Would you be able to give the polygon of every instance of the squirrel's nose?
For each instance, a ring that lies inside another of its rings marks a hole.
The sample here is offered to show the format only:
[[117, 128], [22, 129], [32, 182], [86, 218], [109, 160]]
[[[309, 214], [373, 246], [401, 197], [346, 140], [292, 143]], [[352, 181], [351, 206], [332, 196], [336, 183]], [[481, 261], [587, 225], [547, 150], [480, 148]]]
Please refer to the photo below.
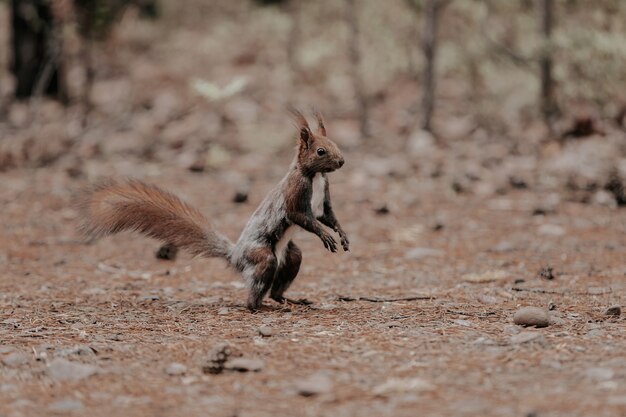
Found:
[[339, 166], [340, 167], [342, 167], [343, 166], [345, 161], [343, 160], [345, 159], [341, 158], [337, 161]]

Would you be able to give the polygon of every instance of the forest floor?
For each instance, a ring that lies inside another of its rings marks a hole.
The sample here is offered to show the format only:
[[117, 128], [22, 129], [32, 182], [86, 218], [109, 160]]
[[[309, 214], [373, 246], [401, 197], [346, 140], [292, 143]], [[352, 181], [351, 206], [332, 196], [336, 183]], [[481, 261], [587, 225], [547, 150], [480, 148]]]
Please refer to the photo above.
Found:
[[[317, 15], [303, 14], [308, 43], [298, 46], [302, 68], [297, 77], [288, 61], [292, 34], [287, 13], [268, 9], [229, 16], [214, 10], [216, 2], [200, 2], [186, 12], [197, 21], [194, 27], [178, 21], [148, 23], [127, 17], [110, 42], [100, 51], [90, 117], [83, 119], [77, 105], [64, 108], [55, 102], [18, 103], [0, 98], [0, 417], [57, 415], [262, 417], [267, 416], [568, 416], [626, 416], [626, 315], [606, 315], [607, 308], [626, 304], [625, 132], [610, 124], [585, 138], [546, 141], [542, 124], [497, 100], [492, 111], [472, 115], [475, 102], [464, 95], [464, 82], [442, 80], [435, 118], [437, 140], [415, 129], [416, 113], [410, 111], [420, 93], [414, 76], [396, 76], [372, 93], [372, 139], [360, 139], [346, 49], [340, 2], [326, 2]], [[175, 262], [155, 259], [156, 242], [126, 233], [85, 244], [77, 231], [78, 214], [73, 203], [83, 188], [103, 177], [137, 177], [171, 190], [197, 207], [226, 235], [234, 241], [257, 205], [284, 174], [291, 161], [294, 136], [285, 105], [319, 107], [326, 115], [329, 135], [342, 148], [347, 165], [330, 176], [334, 210], [351, 240], [350, 252], [328, 253], [317, 238], [302, 231], [294, 237], [304, 254], [302, 270], [287, 295], [312, 301], [310, 306], [283, 306], [266, 299], [263, 311], [253, 314], [245, 309], [246, 290], [241, 279], [220, 260], [191, 258], [183, 253]], [[549, 310], [550, 326], [536, 329], [513, 324], [513, 314], [525, 305]], [[206, 373], [217, 348], [226, 344], [231, 354], [224, 367], [219, 374]], [[246, 203], [233, 202], [236, 192], [249, 195]], [[242, 8], [245, 2], [223, 2], [225, 8]], [[393, 9], [385, 2], [369, 2], [384, 10]], [[80, 84], [80, 70], [70, 80]]]
[[[253, 315], [244, 308], [246, 293], [240, 278], [220, 261], [181, 257], [173, 262], [154, 259], [157, 243], [132, 235], [119, 235], [88, 245], [80, 243], [72, 201], [86, 181], [73, 179], [61, 170], [15, 170], [2, 175], [0, 225], [0, 337], [0, 416], [81, 415], [343, 416], [486, 415], [513, 416], [617, 416], [626, 413], [625, 318], [604, 315], [607, 307], [625, 304], [626, 211], [565, 202], [547, 214], [533, 214], [538, 196], [526, 190], [488, 199], [416, 189], [417, 200], [411, 204], [390, 204], [390, 213], [381, 213], [376, 192], [351, 185], [357, 157], [347, 154], [348, 165], [331, 176], [336, 211], [352, 241], [350, 253], [328, 254], [317, 239], [302, 232], [296, 238], [304, 253], [303, 268], [288, 295], [313, 301], [311, 306], [283, 306], [267, 300], [264, 310]], [[247, 204], [234, 204], [232, 183], [227, 175], [161, 170], [147, 179], [174, 191], [202, 209], [224, 233], [234, 240], [252, 211], [279, 176], [263, 174], [261, 166]], [[221, 344], [229, 344], [233, 359], [253, 359], [242, 364], [251, 371], [214, 374], [202, 372], [214, 349]], [[545, 328], [528, 330], [512, 323], [513, 313], [525, 304], [551, 310], [551, 325]], [[124, 172], [123, 164], [102, 162], [104, 172]], [[413, 179], [393, 179], [393, 186], [408, 189]], [[251, 172], [249, 166], [234, 159], [231, 170]], [[552, 280], [539, 276], [540, 269], [553, 268]], [[276, 165], [288, 166], [289, 156], [276, 157]], [[151, 165], [140, 168], [149, 174]]]

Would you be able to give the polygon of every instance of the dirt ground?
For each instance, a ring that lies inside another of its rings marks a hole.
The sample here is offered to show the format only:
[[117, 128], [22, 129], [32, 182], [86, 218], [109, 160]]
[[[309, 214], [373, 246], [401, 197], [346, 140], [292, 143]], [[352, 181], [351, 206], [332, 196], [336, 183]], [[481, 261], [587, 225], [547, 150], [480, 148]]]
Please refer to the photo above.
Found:
[[[96, 416], [473, 416], [626, 416], [626, 315], [606, 315], [607, 308], [626, 305], [626, 212], [623, 207], [626, 172], [625, 132], [609, 125], [602, 134], [558, 143], [544, 143], [541, 121], [518, 117], [502, 128], [495, 111], [523, 113], [498, 100], [483, 116], [473, 114], [475, 100], [466, 98], [465, 83], [442, 79], [435, 120], [439, 140], [414, 130], [416, 116], [408, 111], [420, 93], [414, 76], [377, 77], [382, 65], [364, 62], [381, 86], [368, 85], [374, 97], [371, 112], [373, 139], [360, 139], [352, 89], [340, 3], [327, 1], [328, 8], [309, 5], [302, 15], [304, 34], [296, 51], [302, 67], [297, 77], [288, 63], [293, 34], [287, 12], [268, 9], [252, 12], [238, 3], [220, 1], [225, 13], [208, 1], [179, 12], [177, 1], [163, 22], [149, 23], [127, 17], [100, 54], [90, 117], [82, 120], [79, 108], [45, 101], [33, 104], [0, 101], [0, 161], [0, 417], [57, 415]], [[330, 254], [317, 238], [302, 231], [294, 238], [305, 254], [300, 274], [287, 295], [312, 301], [310, 306], [282, 306], [268, 300], [256, 315], [246, 311], [244, 282], [220, 260], [193, 259], [183, 253], [175, 262], [155, 259], [158, 243], [129, 233], [86, 244], [81, 239], [74, 202], [82, 189], [102, 177], [137, 177], [171, 190], [201, 209], [219, 230], [234, 240], [266, 192], [281, 179], [291, 160], [293, 130], [284, 107], [288, 103], [318, 107], [326, 114], [329, 136], [342, 147], [347, 165], [330, 176], [334, 210], [351, 240], [351, 252]], [[367, 16], [388, 18], [413, 37], [413, 19], [400, 5], [370, 1]], [[550, 312], [550, 326], [526, 329], [512, 322], [516, 310], [531, 305]], [[371, 55], [405, 48], [395, 37], [366, 49]], [[222, 372], [214, 375], [216, 350], [225, 344], [231, 352]], [[245, 204], [232, 201], [238, 191], [249, 195]], [[224, 98], [201, 97], [203, 88], [213, 94]]]
[[[328, 254], [318, 240], [301, 232], [296, 239], [304, 251], [303, 268], [289, 295], [311, 299], [313, 306], [281, 306], [267, 300], [265, 310], [253, 315], [244, 308], [245, 291], [239, 278], [220, 261], [182, 257], [173, 263], [154, 259], [155, 243], [132, 235], [120, 235], [88, 245], [79, 243], [72, 199], [85, 183], [53, 170], [20, 170], [2, 174], [0, 253], [3, 270], [0, 280], [0, 370], [0, 414], [8, 416], [63, 415], [174, 415], [267, 416], [273, 415], [400, 416], [406, 415], [613, 416], [626, 414], [624, 319], [604, 315], [608, 306], [624, 304], [626, 292], [624, 262], [626, 211], [564, 202], [554, 214], [533, 215], [534, 194], [522, 191], [490, 199], [454, 196], [408, 178], [389, 181], [388, 187], [415, 187], [417, 200], [409, 204], [392, 204], [388, 214], [377, 213], [379, 193], [366, 194], [351, 185], [356, 157], [347, 154], [348, 165], [331, 176], [336, 211], [352, 241], [351, 253]], [[218, 228], [234, 239], [250, 213], [278, 176], [260, 174], [247, 204], [232, 203], [233, 190], [226, 176], [164, 170], [150, 177], [150, 166], [142, 168], [148, 179], [178, 192], [213, 218]], [[215, 346], [225, 343], [231, 347], [234, 357], [262, 360], [260, 371], [205, 374], [202, 370]], [[528, 330], [511, 323], [514, 312], [524, 304], [552, 309], [552, 324], [547, 328]], [[104, 163], [101, 170], [123, 172], [122, 164]], [[543, 267], [553, 267], [552, 281], [537, 275]], [[66, 361], [90, 365], [80, 369], [64, 369]], [[422, 295], [418, 300], [373, 302]], [[288, 154], [275, 162], [287, 166]], [[247, 169], [234, 160], [232, 170]]]

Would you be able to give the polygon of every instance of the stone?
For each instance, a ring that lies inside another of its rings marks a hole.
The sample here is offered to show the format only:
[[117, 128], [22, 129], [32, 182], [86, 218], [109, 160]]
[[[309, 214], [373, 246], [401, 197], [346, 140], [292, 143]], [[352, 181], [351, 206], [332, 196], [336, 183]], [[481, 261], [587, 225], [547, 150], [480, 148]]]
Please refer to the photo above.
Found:
[[53, 403], [48, 407], [49, 410], [56, 413], [65, 413], [80, 410], [84, 408], [84, 406], [82, 402], [78, 400], [68, 399], [63, 399], [65, 400], [60, 400]]
[[92, 365], [72, 362], [62, 359], [55, 359], [48, 365], [47, 374], [53, 379], [59, 381], [70, 381], [75, 382], [89, 377], [99, 372], [99, 368]]
[[586, 377], [595, 381], [605, 381], [609, 380], [613, 378], [615, 373], [612, 369], [603, 367], [593, 367], [586, 369], [585, 374]]
[[411, 378], [391, 378], [382, 384], [377, 386], [373, 389], [373, 393], [380, 396], [396, 393], [406, 393], [417, 392], [432, 391], [436, 389], [434, 385], [424, 379], [417, 377]]
[[429, 257], [433, 257], [440, 256], [444, 253], [441, 251], [436, 249], [420, 247], [416, 247], [411, 249], [410, 249], [405, 252], [405, 259], [414, 260], [420, 260]]
[[312, 396], [330, 393], [333, 389], [334, 385], [333, 381], [326, 375], [322, 373], [316, 373], [302, 380], [298, 381], [295, 385], [297, 391], [299, 395], [307, 397]]
[[16, 367], [28, 363], [29, 357], [22, 353], [17, 351], [11, 353], [4, 357], [1, 361], [3, 365], [11, 367]]
[[607, 316], [611, 316], [618, 317], [621, 315], [621, 308], [619, 305], [615, 305], [610, 307], [605, 311], [605, 315]]
[[176, 376], [183, 375], [187, 372], [187, 368], [184, 364], [178, 363], [171, 363], [171, 364], [167, 366], [165, 370], [166, 374], [170, 375], [171, 376]]
[[462, 276], [463, 281], [473, 283], [483, 283], [503, 280], [511, 276], [506, 271], [498, 270], [493, 270], [480, 273], [466, 274]]
[[538, 229], [538, 233], [541, 235], [545, 236], [558, 237], [562, 236], [566, 234], [566, 230], [562, 227], [558, 225], [552, 224], [542, 224]]
[[260, 326], [258, 330], [260, 335], [264, 337], [271, 337], [273, 334], [273, 330], [270, 326], [264, 325], [262, 326]]
[[549, 313], [545, 310], [540, 308], [534, 307], [523, 307], [516, 312], [513, 318], [513, 322], [518, 325], [524, 326], [545, 327], [549, 326], [550, 322], [550, 318]]
[[249, 358], [237, 358], [224, 363], [224, 369], [241, 372], [257, 372], [263, 369], [264, 363], [262, 360]]
[[233, 197], [232, 201], [235, 203], [244, 203], [248, 201], [248, 193], [247, 191], [239, 190], [240, 191], [236, 191]]

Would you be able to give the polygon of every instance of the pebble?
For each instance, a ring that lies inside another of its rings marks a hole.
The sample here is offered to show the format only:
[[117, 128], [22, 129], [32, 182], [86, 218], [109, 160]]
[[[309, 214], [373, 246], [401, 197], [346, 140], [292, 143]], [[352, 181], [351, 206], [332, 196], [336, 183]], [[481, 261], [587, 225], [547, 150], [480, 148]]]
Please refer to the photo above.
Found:
[[242, 191], [240, 190], [235, 193], [232, 200], [234, 203], [238, 203], [239, 204], [244, 203], [248, 201], [248, 194], [246, 191]]
[[91, 356], [95, 356], [95, 351], [91, 347], [84, 345], [77, 345], [71, 347], [65, 348], [58, 351], [55, 356], [59, 357], [76, 356], [84, 356], [82, 357]]
[[478, 296], [478, 301], [484, 304], [493, 305], [493, 304], [497, 304], [499, 300], [495, 297], [490, 295], [485, 294]]
[[298, 381], [295, 385], [297, 391], [299, 395], [307, 397], [324, 394], [331, 392], [334, 386], [333, 382], [328, 376], [321, 373], [316, 373], [302, 380]]
[[432, 391], [436, 389], [434, 385], [424, 379], [417, 377], [411, 378], [393, 378], [388, 380], [384, 383], [375, 387], [372, 392], [376, 395], [383, 395], [395, 393], [404, 393], [428, 391]]
[[262, 326], [260, 326], [258, 330], [259, 334], [264, 337], [271, 337], [273, 334], [273, 330], [271, 327], [264, 325]]
[[379, 215], [385, 215], [390, 213], [390, 210], [387, 204], [385, 203], [378, 205], [374, 208], [374, 212]]
[[558, 225], [552, 224], [543, 224], [538, 228], [538, 232], [540, 235], [557, 237], [562, 236], [566, 234], [566, 230], [562, 227]]
[[97, 373], [99, 370], [96, 366], [85, 364], [72, 362], [62, 359], [55, 359], [48, 366], [47, 372], [50, 377], [58, 381], [78, 381], [89, 377]]
[[481, 273], [474, 273], [466, 274], [462, 276], [463, 281], [473, 283], [483, 283], [497, 281], [506, 279], [511, 275], [507, 272], [502, 270], [492, 270]]
[[597, 381], [604, 381], [609, 380], [613, 378], [615, 373], [612, 369], [608, 368], [600, 367], [592, 367], [585, 370], [585, 376], [590, 379]]
[[550, 322], [550, 317], [547, 311], [543, 309], [535, 307], [523, 307], [516, 312], [513, 318], [513, 322], [518, 325], [524, 326], [545, 327], [549, 326]]
[[264, 362], [258, 359], [242, 358], [237, 358], [224, 363], [224, 369], [241, 372], [257, 372], [264, 368]]
[[621, 314], [621, 308], [619, 305], [615, 305], [610, 307], [605, 311], [605, 315], [610, 316], [614, 316], [619, 317]]
[[29, 360], [28, 356], [20, 352], [13, 352], [1, 359], [2, 365], [14, 367], [15, 366], [19, 366], [27, 363]]
[[85, 407], [81, 401], [69, 399], [65, 399], [63, 400], [57, 401], [51, 404], [48, 408], [50, 411], [58, 413], [65, 413], [73, 411], [80, 410]]
[[183, 375], [187, 372], [187, 368], [184, 364], [178, 363], [172, 363], [166, 367], [165, 372], [169, 375], [174, 376]]
[[502, 241], [490, 249], [493, 252], [502, 253], [514, 251], [518, 248], [513, 242], [507, 241]]
[[409, 250], [405, 252], [405, 259], [416, 260], [420, 260], [424, 258], [431, 257], [440, 256], [444, 253], [439, 250], [430, 248], [416, 247]]

